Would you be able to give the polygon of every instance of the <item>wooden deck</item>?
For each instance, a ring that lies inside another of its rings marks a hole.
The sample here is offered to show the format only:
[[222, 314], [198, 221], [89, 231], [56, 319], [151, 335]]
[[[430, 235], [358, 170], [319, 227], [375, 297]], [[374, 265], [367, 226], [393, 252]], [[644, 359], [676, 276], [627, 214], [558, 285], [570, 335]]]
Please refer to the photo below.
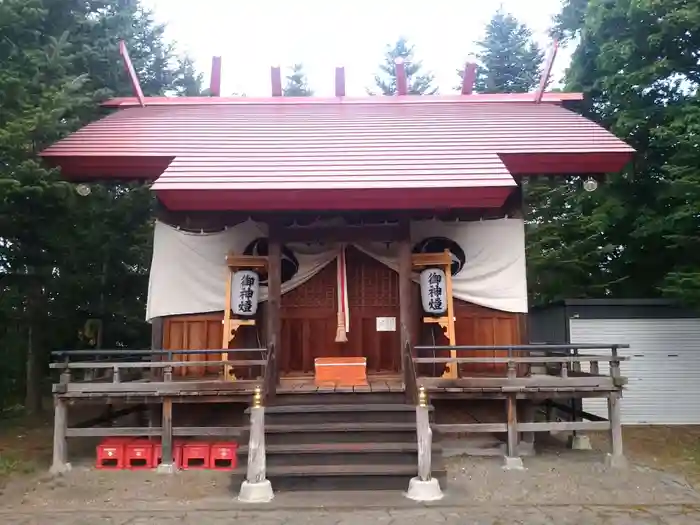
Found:
[[405, 391], [405, 386], [399, 375], [369, 375], [367, 385], [345, 386], [333, 385], [315, 386], [313, 376], [285, 377], [281, 378], [280, 383], [276, 389], [277, 394], [294, 394], [317, 393], [321, 394], [328, 393], [401, 393]]

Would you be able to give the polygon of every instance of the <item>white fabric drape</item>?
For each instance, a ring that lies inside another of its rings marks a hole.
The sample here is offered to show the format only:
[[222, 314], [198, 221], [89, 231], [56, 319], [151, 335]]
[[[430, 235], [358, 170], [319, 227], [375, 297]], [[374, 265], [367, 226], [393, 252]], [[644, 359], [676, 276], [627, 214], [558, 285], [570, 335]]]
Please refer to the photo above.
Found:
[[[254, 240], [267, 235], [266, 225], [248, 221], [221, 232], [206, 234], [186, 233], [158, 221], [155, 227], [153, 256], [150, 275], [146, 316], [148, 320], [162, 316], [200, 313], [223, 310], [226, 272], [225, 256], [229, 253], [241, 253]], [[527, 312], [524, 227], [521, 219], [500, 219], [474, 222], [459, 222], [421, 221], [411, 224], [411, 239], [414, 244], [430, 237], [446, 237], [456, 242], [465, 253], [465, 264], [453, 278], [453, 297], [478, 305], [508, 312]], [[298, 270], [292, 278], [281, 285], [283, 294], [303, 284], [336, 259], [340, 250], [338, 245], [295, 243], [287, 246], [298, 262]], [[363, 243], [354, 246], [397, 272], [396, 246], [385, 243]], [[263, 285], [260, 290], [260, 301], [267, 300], [267, 288]]]

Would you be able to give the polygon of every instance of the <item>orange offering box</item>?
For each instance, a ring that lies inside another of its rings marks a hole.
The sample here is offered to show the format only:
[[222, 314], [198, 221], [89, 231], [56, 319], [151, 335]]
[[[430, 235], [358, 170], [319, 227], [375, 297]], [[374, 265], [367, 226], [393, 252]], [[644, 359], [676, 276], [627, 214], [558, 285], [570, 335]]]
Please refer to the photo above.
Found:
[[316, 386], [367, 386], [366, 361], [366, 357], [328, 357], [328, 358], [315, 358], [315, 382]]

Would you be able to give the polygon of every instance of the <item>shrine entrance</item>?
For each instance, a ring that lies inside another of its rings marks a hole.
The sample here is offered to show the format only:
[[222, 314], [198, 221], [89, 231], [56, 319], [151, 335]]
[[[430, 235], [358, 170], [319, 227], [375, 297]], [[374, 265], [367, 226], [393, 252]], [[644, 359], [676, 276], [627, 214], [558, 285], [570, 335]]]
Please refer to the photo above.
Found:
[[367, 357], [367, 373], [397, 373], [400, 369], [400, 333], [398, 329], [399, 307], [398, 273], [353, 247], [347, 247], [346, 252], [346, 267], [349, 314], [349, 326], [346, 343], [335, 343], [338, 321], [338, 303], [337, 262], [333, 261], [307, 282], [281, 297], [281, 337], [279, 355], [279, 366], [281, 375], [305, 375], [314, 373], [314, 359], [322, 357]]

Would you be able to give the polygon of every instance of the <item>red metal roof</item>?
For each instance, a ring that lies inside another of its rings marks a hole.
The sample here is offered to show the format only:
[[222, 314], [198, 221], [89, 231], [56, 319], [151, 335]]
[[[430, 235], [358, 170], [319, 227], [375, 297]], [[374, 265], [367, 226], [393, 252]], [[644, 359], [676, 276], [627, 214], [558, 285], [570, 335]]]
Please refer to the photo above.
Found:
[[[516, 184], [511, 175], [541, 173], [601, 173], [621, 170], [634, 150], [598, 125], [556, 104], [497, 100], [484, 95], [460, 97], [366, 97], [363, 103], [278, 98], [258, 103], [238, 98], [235, 103], [221, 103], [222, 99], [210, 98], [211, 104], [164, 103], [124, 109], [86, 127], [44, 151], [42, 155], [61, 168], [65, 178], [77, 180], [108, 178], [155, 178], [153, 188], [169, 208], [211, 209], [374, 208], [500, 206]], [[479, 96], [490, 103], [473, 103]], [[395, 189], [403, 190], [397, 202]]]

